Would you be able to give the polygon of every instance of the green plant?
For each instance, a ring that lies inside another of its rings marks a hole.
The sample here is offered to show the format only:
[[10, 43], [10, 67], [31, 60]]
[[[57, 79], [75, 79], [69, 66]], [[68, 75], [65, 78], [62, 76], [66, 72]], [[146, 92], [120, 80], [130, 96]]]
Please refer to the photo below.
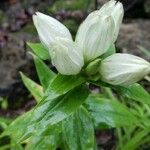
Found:
[[8, 104], [7, 100], [1, 97], [0, 98], [0, 108], [5, 109], [7, 109], [8, 105]]
[[[23, 115], [19, 117], [9, 125], [1, 135], [1, 137], [8, 135], [15, 141], [11, 146], [18, 148], [16, 144], [21, 143], [25, 145], [25, 149], [30, 150], [54, 150], [58, 148], [66, 150], [92, 150], [97, 149], [97, 146], [94, 134], [94, 129], [112, 128], [116, 128], [119, 141], [117, 148], [122, 149], [136, 148], [137, 142], [149, 132], [149, 126], [140, 132], [124, 147], [122, 146], [126, 140], [126, 136], [132, 132], [125, 131], [130, 128], [136, 127], [140, 129], [145, 125], [142, 120], [138, 121], [141, 115], [138, 111], [137, 103], [144, 103], [144, 108], [150, 104], [150, 96], [140, 84], [136, 83], [150, 72], [150, 64], [141, 58], [127, 54], [115, 54], [116, 52], [114, 44], [118, 34], [123, 15], [123, 8], [121, 3], [117, 3], [112, 0], [106, 4], [98, 11], [91, 13], [79, 28], [75, 42], [73, 41], [68, 29], [55, 19], [38, 12], [37, 14], [33, 16], [34, 23], [36, 27], [42, 43], [28, 43], [33, 52], [32, 54], [39, 79], [40, 84], [35, 83], [35, 82], [22, 73], [20, 73], [23, 81], [28, 90], [31, 92], [37, 103], [35, 107]], [[44, 62], [44, 60], [51, 60], [52, 63], [59, 73], [54, 72]], [[89, 87], [92, 84], [100, 88], [102, 92], [95, 94], [91, 91]], [[125, 103], [128, 99], [134, 101], [128, 105]], [[122, 134], [122, 129], [119, 128], [122, 127], [126, 134]]]
[[52, 5], [54, 6], [50, 7], [49, 11], [53, 13], [54, 13], [62, 9], [62, 8], [66, 10], [83, 10], [83, 11], [87, 10], [88, 7], [91, 2], [90, 0], [79, 0], [81, 1], [71, 0], [72, 1], [68, 0], [63, 1], [65, 0], [58, 0]]
[[[127, 99], [123, 97], [120, 98], [122, 102], [123, 103], [130, 108], [130, 112], [131, 110], [138, 118], [139, 125], [125, 127], [119, 128], [116, 129], [116, 136], [118, 137], [118, 141], [116, 147], [117, 150], [124, 149], [122, 150], [133, 149], [141, 149], [139, 150], [145, 149], [149, 149], [150, 145], [149, 144], [150, 122], [149, 123], [150, 111], [150, 107], [149, 103], [146, 103], [149, 101], [145, 101], [145, 97], [144, 100], [141, 96], [141, 100], [137, 102], [138, 101], [133, 101], [131, 97], [127, 98]], [[148, 50], [141, 46], [139, 46], [139, 48], [143, 53], [146, 56], [150, 56], [150, 54]], [[149, 76], [146, 76], [145, 78], [149, 83]], [[140, 89], [140, 91], [145, 91], [142, 89]], [[145, 92], [146, 94], [146, 91]]]

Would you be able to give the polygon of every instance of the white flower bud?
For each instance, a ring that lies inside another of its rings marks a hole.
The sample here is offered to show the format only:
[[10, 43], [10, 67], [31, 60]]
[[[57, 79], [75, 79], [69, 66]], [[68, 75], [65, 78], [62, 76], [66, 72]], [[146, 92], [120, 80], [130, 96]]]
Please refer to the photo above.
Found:
[[112, 16], [114, 20], [115, 24], [114, 40], [112, 41], [116, 41], [119, 31], [122, 21], [124, 15], [124, 11], [122, 3], [118, 2], [114, 1], [116, 0], [112, 0], [107, 3], [103, 5], [99, 11], [99, 12], [101, 15], [105, 15]]
[[84, 64], [84, 62], [82, 54], [79, 50], [78, 52], [79, 49], [76, 43], [70, 40], [60, 38], [56, 38], [56, 43], [53, 44], [52, 49], [53, 50], [52, 57], [51, 56], [52, 63], [61, 74], [66, 75], [74, 75], [79, 73], [81, 69]]
[[95, 11], [91, 13], [80, 26], [76, 36], [76, 41], [80, 48], [83, 52], [84, 58], [86, 62], [87, 62], [96, 58], [105, 53], [110, 46], [113, 40], [114, 28], [114, 22], [111, 16], [101, 15], [100, 15], [98, 11]]
[[102, 61], [100, 66], [99, 71], [101, 75], [101, 79], [106, 82], [115, 85], [129, 85], [136, 82], [140, 80], [145, 76], [150, 73], [150, 63], [143, 59], [139, 57], [133, 55], [127, 54], [121, 54], [117, 53], [108, 57]]
[[55, 40], [57, 37], [64, 38], [71, 40], [72, 40], [71, 34], [70, 33], [68, 29], [61, 23], [55, 19], [51, 17], [46, 15], [39, 12], [37, 12], [35, 16], [34, 14], [33, 17], [34, 24], [36, 28], [39, 35], [39, 37], [43, 45], [49, 50], [51, 50], [52, 43], [56, 41]]

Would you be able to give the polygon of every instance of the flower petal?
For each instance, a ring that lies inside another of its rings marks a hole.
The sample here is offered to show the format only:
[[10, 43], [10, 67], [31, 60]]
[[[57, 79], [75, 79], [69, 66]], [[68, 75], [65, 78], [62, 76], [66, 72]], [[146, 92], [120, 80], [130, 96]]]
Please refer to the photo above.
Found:
[[65, 38], [71, 40], [72, 40], [71, 34], [70, 33], [68, 29], [61, 23], [55, 19], [51, 17], [46, 15], [39, 12], [37, 12], [36, 15], [33, 15], [33, 21], [36, 28], [38, 32], [40, 39], [44, 46], [46, 46], [46, 48], [51, 49], [51, 46], [54, 41], [55, 43], [55, 39], [56, 37]]
[[57, 69], [61, 74], [68, 75], [74, 75], [79, 73], [81, 69], [84, 64], [83, 58], [82, 54], [78, 51], [78, 46], [73, 42], [67, 39], [57, 38], [57, 42], [54, 44], [53, 45], [52, 50], [53, 50], [52, 63]]
[[150, 63], [143, 59], [139, 57], [133, 55], [127, 54], [122, 54], [116, 53], [118, 54], [114, 54], [108, 57], [102, 61], [100, 66], [99, 71], [101, 75], [103, 81], [107, 82], [114, 85], [129, 85], [136, 82], [140, 80], [145, 76], [150, 73]]

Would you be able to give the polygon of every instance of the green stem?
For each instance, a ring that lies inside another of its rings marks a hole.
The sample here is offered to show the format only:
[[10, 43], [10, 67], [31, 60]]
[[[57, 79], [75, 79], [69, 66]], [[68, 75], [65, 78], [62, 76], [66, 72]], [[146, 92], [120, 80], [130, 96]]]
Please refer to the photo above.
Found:
[[116, 130], [117, 138], [118, 136], [118, 141], [116, 150], [117, 150], [121, 149], [123, 145], [122, 138], [121, 128], [117, 128]]
[[106, 93], [110, 99], [117, 100], [113, 93], [111, 89], [107, 87], [105, 87], [103, 88]]

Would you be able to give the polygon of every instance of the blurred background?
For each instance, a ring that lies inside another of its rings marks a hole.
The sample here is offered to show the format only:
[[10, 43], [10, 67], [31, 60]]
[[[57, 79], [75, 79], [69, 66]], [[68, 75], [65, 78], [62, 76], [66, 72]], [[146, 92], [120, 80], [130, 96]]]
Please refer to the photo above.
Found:
[[[88, 14], [92, 11], [101, 7], [107, 0], [0, 0], [0, 116], [14, 118], [28, 110], [35, 105], [35, 101], [33, 99], [29, 94], [27, 90], [24, 86], [19, 75], [20, 70], [33, 79], [38, 82], [32, 58], [28, 53], [29, 48], [27, 47], [26, 42], [35, 42], [39, 41], [38, 36], [32, 21], [32, 15], [37, 11], [39, 11], [52, 16], [59, 20], [69, 28], [74, 38], [79, 25]], [[118, 52], [131, 53], [146, 59], [150, 61], [149, 51], [150, 53], [150, 0], [119, 0], [123, 3], [125, 11], [125, 15], [123, 23], [116, 44]], [[105, 132], [98, 133], [97, 137], [100, 145], [107, 147], [113, 144], [113, 136], [109, 130], [109, 132], [105, 131]], [[142, 83], [150, 92], [150, 87], [147, 82], [142, 81]]]

